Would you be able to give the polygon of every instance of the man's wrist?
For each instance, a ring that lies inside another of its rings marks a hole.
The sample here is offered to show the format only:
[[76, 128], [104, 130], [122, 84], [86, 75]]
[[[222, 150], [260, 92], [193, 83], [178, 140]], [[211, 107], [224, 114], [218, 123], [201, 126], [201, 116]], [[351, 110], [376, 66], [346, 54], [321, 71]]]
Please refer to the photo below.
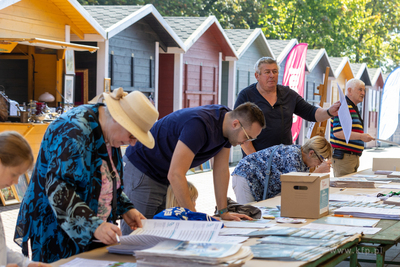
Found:
[[329, 112], [329, 108], [325, 111], [327, 111], [327, 114], [331, 117], [335, 117]]
[[223, 208], [223, 209], [217, 211], [217, 214], [220, 215], [224, 214], [224, 213], [228, 212], [228, 209], [227, 208]]

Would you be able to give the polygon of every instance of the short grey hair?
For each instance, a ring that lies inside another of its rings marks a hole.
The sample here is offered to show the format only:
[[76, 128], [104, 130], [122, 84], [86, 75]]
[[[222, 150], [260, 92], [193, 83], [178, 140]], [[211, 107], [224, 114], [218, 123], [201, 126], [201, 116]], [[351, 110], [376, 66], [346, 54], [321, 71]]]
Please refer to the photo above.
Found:
[[279, 72], [279, 70], [280, 68], [276, 60], [270, 57], [263, 57], [256, 61], [254, 68], [256, 73], [260, 74], [260, 65], [265, 64], [276, 64]]
[[364, 86], [365, 88], [365, 83], [359, 79], [355, 78], [353, 78], [349, 80], [346, 84], [346, 95], [348, 92], [348, 88], [350, 88], [354, 89], [358, 86]]

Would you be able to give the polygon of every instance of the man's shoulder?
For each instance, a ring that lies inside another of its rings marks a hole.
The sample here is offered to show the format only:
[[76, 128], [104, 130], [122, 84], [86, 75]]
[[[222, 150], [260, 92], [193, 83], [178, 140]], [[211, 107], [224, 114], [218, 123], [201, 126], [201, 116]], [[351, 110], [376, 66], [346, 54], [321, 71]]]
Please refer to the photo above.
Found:
[[256, 90], [256, 84], [258, 83], [255, 83], [251, 84], [246, 87], [239, 92], [239, 94], [248, 93], [253, 91]]

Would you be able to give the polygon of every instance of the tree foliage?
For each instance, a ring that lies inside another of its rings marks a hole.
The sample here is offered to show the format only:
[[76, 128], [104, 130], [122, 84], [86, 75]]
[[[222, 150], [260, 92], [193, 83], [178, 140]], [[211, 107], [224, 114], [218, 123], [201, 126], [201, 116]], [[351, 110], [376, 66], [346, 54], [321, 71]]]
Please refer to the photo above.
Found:
[[308, 43], [309, 47], [313, 49], [325, 48], [329, 56], [348, 56], [352, 62], [360, 63], [365, 62], [370, 67], [381, 67], [389, 71], [400, 64], [400, 34], [397, 27], [400, 23], [400, 0], [283, 0], [277, 1], [269, 0], [159, 0], [78, 0], [81, 4], [98, 5], [138, 5], [153, 4], [162, 16], [216, 16], [223, 28], [252, 28], [261, 27], [268, 39], [290, 39], [295, 38], [302, 43]]

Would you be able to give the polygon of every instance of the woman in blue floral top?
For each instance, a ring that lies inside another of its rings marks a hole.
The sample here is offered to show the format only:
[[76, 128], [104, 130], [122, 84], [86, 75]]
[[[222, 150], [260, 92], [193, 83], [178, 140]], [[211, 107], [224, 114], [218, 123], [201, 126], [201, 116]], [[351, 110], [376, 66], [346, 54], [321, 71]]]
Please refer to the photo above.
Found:
[[111, 222], [121, 218], [133, 229], [141, 226], [141, 221], [144, 217], [133, 205], [123, 192], [122, 174], [123, 164], [119, 146], [124, 145], [134, 145], [137, 140], [150, 148], [154, 147], [154, 139], [149, 131], [158, 117], [157, 111], [144, 94], [137, 91], [127, 94], [120, 87], [112, 93], [103, 93], [104, 103], [79, 106], [63, 114], [49, 125], [43, 138], [33, 174], [19, 211], [14, 239], [22, 248], [23, 254], [28, 255], [28, 240], [30, 240], [33, 260], [50, 263], [95, 248], [97, 243], [92, 242], [96, 239], [105, 244], [112, 244], [117, 242], [116, 236], [121, 234], [119, 227]]
[[330, 172], [330, 160], [332, 153], [332, 149], [330, 143], [324, 137], [316, 136], [305, 142], [304, 146], [296, 145], [280, 145], [267, 148], [251, 154], [240, 160], [233, 173], [232, 184], [238, 203], [243, 204], [262, 200], [264, 191], [264, 186], [265, 176], [267, 169], [267, 164], [272, 152], [276, 149], [272, 157], [271, 170], [267, 194], [267, 198], [273, 197], [281, 192], [281, 186], [280, 175], [291, 172], [308, 172], [311, 167], [317, 167], [316, 172], [321, 173]]

